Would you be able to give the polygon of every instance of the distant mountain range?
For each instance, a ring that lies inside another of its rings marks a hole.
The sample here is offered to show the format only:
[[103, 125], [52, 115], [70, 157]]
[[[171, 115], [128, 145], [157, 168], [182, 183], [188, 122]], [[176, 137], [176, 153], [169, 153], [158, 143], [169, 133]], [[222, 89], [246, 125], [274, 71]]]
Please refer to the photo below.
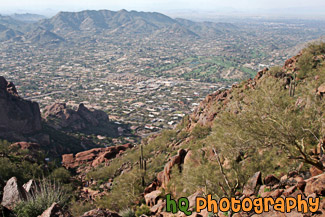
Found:
[[66, 38], [75, 35], [101, 34], [102, 33], [112, 35], [140, 35], [153, 36], [192, 37], [206, 37], [227, 32], [236, 30], [238, 27], [232, 24], [228, 23], [196, 22], [183, 19], [173, 19], [163, 14], [154, 12], [142, 12], [121, 10], [119, 11], [99, 10], [99, 11], [90, 10], [78, 12], [60, 12], [52, 18], [46, 19], [41, 16], [30, 14], [7, 16], [0, 16], [0, 41], [15, 40], [22, 40], [33, 43], [59, 43], [65, 41]]
[[16, 13], [10, 16], [11, 17], [16, 20], [18, 20], [23, 22], [32, 23], [40, 21], [38, 20], [46, 19], [46, 17], [42, 15], [26, 13], [24, 14], [16, 14]]

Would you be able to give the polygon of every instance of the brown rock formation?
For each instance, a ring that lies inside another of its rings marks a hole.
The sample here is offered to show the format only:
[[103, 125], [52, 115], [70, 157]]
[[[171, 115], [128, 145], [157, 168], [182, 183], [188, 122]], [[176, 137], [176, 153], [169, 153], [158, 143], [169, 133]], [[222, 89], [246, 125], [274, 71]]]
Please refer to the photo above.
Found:
[[0, 76], [0, 137], [14, 140], [21, 137], [26, 134], [32, 134], [36, 133], [42, 129], [41, 124], [41, 117], [39, 107], [37, 103], [25, 100], [19, 97], [14, 84], [7, 82], [4, 77]]
[[[51, 123], [54, 127], [58, 129], [65, 128], [70, 128], [73, 130], [80, 130], [84, 129], [88, 127], [96, 127], [102, 122], [108, 122], [109, 120], [108, 116], [105, 112], [98, 110], [90, 110], [83, 105], [85, 104], [80, 104], [77, 111], [67, 108], [65, 103], [55, 103], [55, 104], [45, 107], [44, 112], [44, 117], [47, 122]], [[54, 122], [53, 120], [59, 120]]]
[[107, 161], [116, 157], [120, 152], [133, 147], [132, 144], [127, 144], [118, 146], [114, 146], [105, 148], [97, 148], [78, 153], [74, 156], [73, 154], [66, 154], [62, 156], [62, 165], [68, 169], [71, 168], [75, 168], [81, 165], [90, 165], [93, 167], [95, 167], [102, 163]]
[[248, 197], [256, 193], [257, 191], [257, 187], [262, 184], [261, 173], [262, 172], [257, 172], [253, 175], [254, 176], [250, 178], [246, 184], [243, 189], [243, 194]]
[[160, 196], [162, 192], [163, 191], [158, 190], [154, 190], [156, 191], [152, 191], [151, 193], [145, 195], [145, 199], [146, 203], [148, 206], [152, 206], [156, 205]]
[[264, 184], [267, 185], [274, 185], [279, 183], [281, 181], [278, 179], [273, 175], [269, 175], [265, 177], [264, 180]]
[[20, 149], [25, 150], [36, 151], [40, 150], [40, 145], [36, 143], [24, 142], [16, 142], [18, 143], [14, 143], [10, 145], [11, 147]]
[[325, 83], [324, 83], [318, 87], [317, 90], [317, 95], [322, 96], [324, 96], [325, 92]]
[[168, 181], [169, 183], [172, 168], [176, 165], [177, 165], [179, 170], [181, 170], [181, 166], [184, 162], [184, 159], [187, 153], [187, 151], [183, 149], [180, 149], [177, 155], [172, 157], [169, 162], [165, 165], [164, 170], [157, 174], [157, 179], [159, 183], [163, 188], [167, 187]]
[[308, 196], [314, 193], [315, 193], [318, 195], [324, 196], [325, 194], [325, 173], [324, 173], [317, 176], [311, 178], [307, 180], [306, 181], [305, 192], [306, 196]]

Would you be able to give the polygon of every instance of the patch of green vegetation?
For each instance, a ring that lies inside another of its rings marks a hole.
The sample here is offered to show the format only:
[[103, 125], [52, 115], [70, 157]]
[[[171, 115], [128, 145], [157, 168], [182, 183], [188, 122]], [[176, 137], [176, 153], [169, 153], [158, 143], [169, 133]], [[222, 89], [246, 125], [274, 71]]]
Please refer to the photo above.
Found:
[[40, 151], [32, 152], [28, 150], [20, 150], [14, 147], [10, 146], [9, 142], [0, 140], [0, 166], [1, 164], [0, 171], [0, 179], [7, 180], [14, 176], [17, 178], [20, 183], [24, 183], [33, 178], [40, 178], [48, 173], [45, 169], [45, 165], [44, 160], [46, 155]]
[[139, 217], [143, 215], [149, 215], [151, 214], [150, 209], [149, 207], [143, 204], [139, 207], [137, 207], [137, 209], [135, 213], [136, 217]]
[[72, 200], [74, 201], [71, 201], [68, 207], [69, 207], [69, 210], [72, 216], [81, 216], [86, 212], [96, 208], [95, 204], [89, 203], [91, 202], [82, 201], [78, 201]]
[[[201, 189], [204, 194], [212, 194], [214, 198], [229, 197], [233, 196], [236, 191], [240, 191], [246, 182], [256, 171], [260, 171], [264, 174], [277, 174], [284, 173], [297, 168], [302, 161], [307, 165], [312, 165], [324, 170], [317, 157], [312, 155], [309, 151], [317, 146], [319, 138], [323, 138], [325, 134], [323, 129], [324, 121], [323, 112], [325, 108], [325, 101], [321, 98], [315, 96], [315, 89], [325, 82], [325, 67], [321, 62], [304, 74], [304, 79], [296, 83], [296, 90], [294, 95], [289, 95], [289, 90], [284, 88], [284, 79], [274, 75], [278, 73], [286, 73], [282, 68], [278, 67], [273, 68], [260, 79], [254, 88], [247, 89], [244, 82], [240, 83], [238, 88], [233, 89], [230, 95], [231, 100], [227, 103], [220, 101], [212, 102], [208, 111], [219, 112], [211, 127], [199, 124], [193, 119], [186, 116], [174, 130], [165, 131], [155, 137], [143, 140], [144, 158], [148, 160], [145, 182], [150, 183], [155, 179], [158, 172], [162, 171], [165, 164], [169, 157], [174, 156], [180, 148], [191, 150], [190, 160], [184, 165], [172, 168], [170, 180], [165, 193], [172, 193], [177, 198], [193, 194], [197, 189]], [[130, 171], [115, 179], [113, 188], [109, 195], [98, 202], [103, 207], [118, 210], [126, 207], [137, 206], [136, 202], [141, 200], [141, 193], [143, 189], [139, 170], [135, 165]], [[111, 163], [115, 169], [127, 162], [137, 162], [140, 155], [139, 148], [128, 151], [117, 163], [114, 159]], [[103, 167], [90, 172], [94, 174], [107, 170]], [[130, 200], [121, 199], [120, 195], [129, 194]], [[107, 179], [109, 175], [97, 178]]]
[[69, 199], [67, 195], [62, 186], [57, 183], [52, 182], [44, 179], [40, 182], [39, 187], [36, 191], [32, 193], [27, 195], [27, 200], [22, 201], [18, 203], [14, 209], [15, 214], [19, 217], [33, 217], [41, 215], [41, 214], [55, 202], [61, 206], [61, 207], [65, 207]]
[[123, 217], [136, 217], [136, 215], [134, 211], [132, 209], [128, 208], [126, 209], [125, 209], [119, 212], [119, 215]]
[[197, 124], [193, 129], [191, 134], [194, 138], [195, 139], [202, 139], [208, 136], [211, 131], [211, 128], [208, 126], [204, 126], [200, 124]]
[[307, 74], [311, 74], [323, 61], [317, 56], [325, 54], [325, 44], [324, 42], [320, 42], [318, 43], [314, 43], [310, 44], [307, 48], [304, 49], [302, 54], [299, 58], [298, 65], [299, 69], [298, 78], [303, 79], [301, 78], [305, 78]]

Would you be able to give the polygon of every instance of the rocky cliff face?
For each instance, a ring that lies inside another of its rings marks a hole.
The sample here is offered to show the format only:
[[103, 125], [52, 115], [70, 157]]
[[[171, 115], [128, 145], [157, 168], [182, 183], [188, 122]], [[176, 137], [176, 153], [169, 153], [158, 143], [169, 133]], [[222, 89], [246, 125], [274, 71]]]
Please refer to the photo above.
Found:
[[7, 82], [4, 77], [0, 76], [0, 137], [8, 139], [16, 139], [21, 137], [27, 134], [32, 134], [36, 133], [42, 129], [41, 124], [41, 117], [38, 103], [33, 102], [25, 100], [20, 98], [15, 87], [13, 83]]
[[99, 126], [101, 122], [107, 123], [109, 120], [108, 116], [105, 112], [98, 110], [90, 110], [83, 105], [85, 104], [80, 104], [76, 111], [68, 108], [65, 103], [56, 103], [46, 107], [44, 111], [44, 119], [57, 129], [68, 128], [76, 131], [85, 129], [89, 127], [95, 127]]

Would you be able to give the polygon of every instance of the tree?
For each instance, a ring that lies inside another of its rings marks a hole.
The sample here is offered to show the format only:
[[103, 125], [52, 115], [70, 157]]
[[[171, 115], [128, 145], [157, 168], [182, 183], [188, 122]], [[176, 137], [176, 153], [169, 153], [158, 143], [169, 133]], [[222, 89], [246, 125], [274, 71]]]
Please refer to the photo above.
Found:
[[221, 144], [224, 149], [228, 149], [228, 153], [237, 155], [241, 152], [246, 153], [263, 149], [275, 149], [280, 153], [284, 154], [290, 159], [298, 160], [316, 167], [325, 171], [324, 167], [318, 158], [310, 153], [310, 148], [315, 148], [320, 141], [325, 135], [322, 129], [324, 122], [323, 112], [324, 106], [324, 102], [316, 99], [313, 95], [306, 93], [303, 86], [298, 93], [299, 100], [305, 103], [302, 107], [296, 105], [298, 97], [290, 97], [286, 91], [282, 89], [279, 80], [268, 76], [256, 90], [252, 90], [241, 103], [240, 107], [242, 108], [239, 114], [225, 112], [216, 120], [215, 131], [214, 139], [216, 144]]

